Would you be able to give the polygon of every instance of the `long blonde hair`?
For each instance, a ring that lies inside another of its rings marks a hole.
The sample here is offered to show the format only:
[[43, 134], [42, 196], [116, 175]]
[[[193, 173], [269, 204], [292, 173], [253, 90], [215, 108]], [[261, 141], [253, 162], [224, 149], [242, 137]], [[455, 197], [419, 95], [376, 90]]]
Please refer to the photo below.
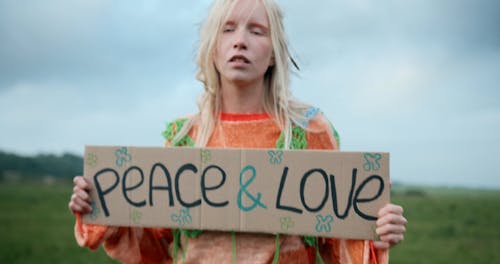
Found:
[[[196, 77], [204, 86], [204, 91], [200, 96], [198, 100], [199, 113], [190, 118], [175, 137], [174, 143], [188, 134], [194, 123], [198, 123], [199, 127], [195, 140], [196, 146], [202, 147], [206, 146], [217, 124], [221, 110], [221, 87], [219, 74], [215, 66], [213, 56], [217, 43], [217, 39], [223, 23], [238, 0], [215, 0], [204, 23], [201, 28], [197, 58], [198, 71]], [[290, 62], [292, 62], [284, 29], [283, 20], [283, 14], [280, 8], [274, 0], [257, 0], [262, 2], [266, 10], [269, 21], [271, 39], [275, 64], [269, 68], [265, 75], [264, 109], [276, 122], [284, 134], [285, 149], [289, 148], [292, 136], [292, 124], [301, 126], [306, 119], [305, 113], [310, 106], [292, 99], [292, 95], [289, 88], [290, 78]]]

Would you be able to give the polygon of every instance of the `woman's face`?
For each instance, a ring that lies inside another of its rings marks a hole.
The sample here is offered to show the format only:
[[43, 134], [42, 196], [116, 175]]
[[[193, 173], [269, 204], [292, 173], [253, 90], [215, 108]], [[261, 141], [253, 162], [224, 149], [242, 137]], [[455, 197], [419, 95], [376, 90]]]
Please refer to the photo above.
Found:
[[274, 64], [271, 39], [269, 29], [269, 23], [266, 11], [263, 5], [260, 1], [250, 0], [238, 0], [227, 20], [223, 22], [223, 27], [217, 39], [216, 50], [214, 56], [215, 65], [220, 74], [222, 80], [239, 84], [249, 84], [262, 81], [268, 68]]

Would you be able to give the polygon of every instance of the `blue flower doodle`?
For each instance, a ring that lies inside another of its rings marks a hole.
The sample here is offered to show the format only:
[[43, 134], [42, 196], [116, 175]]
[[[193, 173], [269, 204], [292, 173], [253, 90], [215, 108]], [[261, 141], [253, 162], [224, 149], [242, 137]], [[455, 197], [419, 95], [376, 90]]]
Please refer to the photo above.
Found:
[[270, 164], [272, 164], [276, 165], [281, 164], [282, 161], [283, 151], [277, 151], [269, 150], [268, 152], [269, 156], [269, 160]]
[[128, 149], [127, 147], [123, 147], [118, 149], [115, 151], [116, 162], [117, 167], [121, 167], [132, 160], [132, 158], [131, 154], [128, 153]]
[[377, 171], [381, 168], [380, 161], [382, 157], [383, 156], [379, 153], [365, 153], [364, 156], [365, 163], [363, 165], [363, 169], [366, 171]]
[[320, 214], [319, 213], [316, 217], [317, 221], [316, 227], [316, 231], [319, 233], [323, 232], [328, 233], [332, 232], [331, 231], [331, 224], [333, 221], [333, 216], [331, 215], [327, 215], [324, 217]]
[[98, 208], [96, 202], [91, 202], [91, 210], [90, 217], [92, 220], [96, 220], [98, 217], [100, 213], [100, 211], [99, 206]]
[[189, 224], [192, 222], [192, 218], [189, 211], [189, 208], [183, 208], [179, 210], [179, 214], [172, 213], [171, 216], [171, 220], [176, 223], [180, 225], [179, 226], [183, 227], [184, 225]]
[[288, 217], [281, 217], [280, 220], [281, 226], [281, 230], [285, 232], [294, 227], [294, 222], [290, 216], [286, 216]]

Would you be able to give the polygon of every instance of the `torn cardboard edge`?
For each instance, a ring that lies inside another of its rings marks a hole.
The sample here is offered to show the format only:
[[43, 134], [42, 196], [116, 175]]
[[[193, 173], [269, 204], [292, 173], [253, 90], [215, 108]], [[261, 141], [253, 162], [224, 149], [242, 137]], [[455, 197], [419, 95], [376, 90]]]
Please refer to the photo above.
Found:
[[390, 201], [389, 166], [389, 154], [380, 152], [348, 152], [321, 150], [231, 149], [204, 148], [123, 147], [111, 146], [85, 146], [84, 175], [91, 183], [92, 212], [83, 218], [85, 223], [121, 226], [158, 227], [189, 229], [291, 234], [313, 236], [377, 240], [375, 220], [378, 210]]

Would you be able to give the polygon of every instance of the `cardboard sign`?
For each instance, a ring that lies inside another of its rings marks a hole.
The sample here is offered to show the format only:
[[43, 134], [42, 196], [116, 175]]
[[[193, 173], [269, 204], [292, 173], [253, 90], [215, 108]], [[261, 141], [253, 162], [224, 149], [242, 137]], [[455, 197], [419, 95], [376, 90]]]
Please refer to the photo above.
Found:
[[375, 223], [378, 210], [390, 201], [389, 166], [389, 153], [377, 153], [299, 150], [288, 151], [274, 150], [193, 148], [97, 147], [89, 146], [85, 148], [84, 175], [92, 184], [92, 212], [84, 217], [84, 222], [117, 226], [167, 227], [172, 228], [291, 234], [314, 236], [378, 240], [375, 231]]

